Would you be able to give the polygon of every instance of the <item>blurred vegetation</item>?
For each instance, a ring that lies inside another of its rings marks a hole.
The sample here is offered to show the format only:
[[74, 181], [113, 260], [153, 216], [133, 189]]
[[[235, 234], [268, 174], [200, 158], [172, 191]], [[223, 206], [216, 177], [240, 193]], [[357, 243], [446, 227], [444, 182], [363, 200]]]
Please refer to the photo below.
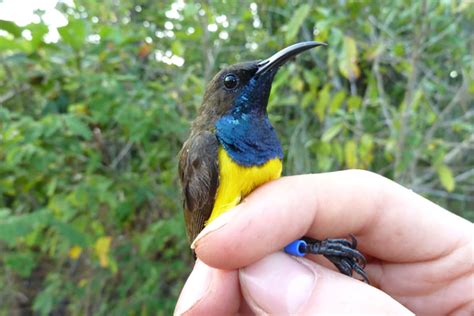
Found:
[[301, 40], [320, 40], [330, 45], [299, 56], [297, 62], [285, 66], [276, 78], [270, 103], [271, 116], [285, 149], [285, 174], [320, 172], [350, 168], [368, 169], [387, 176], [464, 217], [474, 221], [474, 71], [472, 26], [474, 7], [471, 1], [370, 1], [259, 1], [258, 5], [245, 1], [106, 1], [76, 0], [73, 8], [59, 2], [58, 7], [69, 23], [60, 29], [57, 43], [47, 39], [48, 28], [43, 22], [20, 27], [9, 21], [0, 21], [0, 285], [0, 315], [169, 315], [193, 261], [185, 237], [176, 172], [176, 157], [201, 100], [205, 84], [222, 65], [265, 57], [285, 46]]

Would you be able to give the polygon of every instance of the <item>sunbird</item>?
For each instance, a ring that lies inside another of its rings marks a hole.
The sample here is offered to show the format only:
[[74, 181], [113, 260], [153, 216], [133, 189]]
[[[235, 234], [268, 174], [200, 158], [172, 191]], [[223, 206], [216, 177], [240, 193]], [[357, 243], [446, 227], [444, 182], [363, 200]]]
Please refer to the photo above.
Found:
[[[295, 44], [281, 50], [267, 59], [240, 63], [229, 66], [217, 73], [207, 86], [197, 117], [192, 123], [190, 135], [183, 145], [179, 155], [179, 174], [182, 190], [186, 226], [188, 238], [191, 243], [202, 229], [220, 215], [239, 204], [246, 196], [259, 186], [280, 177], [282, 170], [283, 151], [276, 133], [267, 115], [267, 107], [273, 80], [279, 68], [289, 60], [302, 52], [318, 46], [325, 46], [326, 44], [313, 41], [308, 41]], [[351, 276], [354, 271], [360, 275], [368, 282], [364, 269], [365, 258], [356, 248], [356, 239], [352, 236], [351, 242], [345, 239], [327, 239], [322, 241], [306, 237], [296, 241], [285, 248], [288, 253], [295, 255], [303, 255], [307, 253], [324, 255], [328, 259], [343, 273]]]

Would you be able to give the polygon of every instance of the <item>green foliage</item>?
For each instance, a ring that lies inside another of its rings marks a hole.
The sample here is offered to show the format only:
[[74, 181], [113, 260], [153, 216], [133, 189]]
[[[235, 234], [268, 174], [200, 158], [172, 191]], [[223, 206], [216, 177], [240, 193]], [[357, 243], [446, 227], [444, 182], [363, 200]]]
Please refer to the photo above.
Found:
[[43, 22], [20, 26], [8, 21], [0, 21], [0, 279], [0, 316], [28, 309], [38, 314], [169, 315], [192, 263], [184, 231], [176, 171], [177, 155], [202, 96], [205, 84], [221, 65], [265, 57], [288, 44], [304, 40], [318, 40], [330, 44], [299, 56], [298, 61], [282, 68], [275, 81], [268, 110], [285, 148], [285, 174], [320, 172], [350, 168], [364, 168], [383, 174], [469, 219], [474, 221], [474, 129], [472, 37], [469, 27], [474, 15], [474, 6], [468, 1], [368, 1], [258, 1], [258, 5], [243, 1], [185, 1], [105, 1], [77, 0], [75, 8], [59, 5], [69, 24], [58, 29], [59, 41], [47, 41], [48, 28]]
[[294, 41], [302, 25], [310, 12], [310, 5], [308, 4], [303, 4], [295, 11], [287, 24], [286, 38], [286, 42], [291, 43], [289, 42]]

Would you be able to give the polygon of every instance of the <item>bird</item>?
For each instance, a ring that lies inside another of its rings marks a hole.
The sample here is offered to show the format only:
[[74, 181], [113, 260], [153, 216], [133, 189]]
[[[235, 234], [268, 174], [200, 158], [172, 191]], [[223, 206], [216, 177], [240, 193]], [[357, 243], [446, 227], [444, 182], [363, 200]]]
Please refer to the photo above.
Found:
[[[228, 66], [218, 72], [208, 84], [196, 118], [192, 123], [190, 133], [179, 154], [179, 177], [182, 189], [184, 216], [188, 238], [191, 243], [203, 228], [222, 214], [239, 204], [245, 197], [262, 184], [280, 178], [282, 171], [283, 150], [275, 130], [268, 117], [267, 107], [273, 80], [280, 67], [299, 54], [312, 48], [327, 44], [314, 41], [298, 42], [281, 50], [266, 59], [243, 62]], [[342, 238], [336, 239], [317, 240], [304, 236], [287, 248], [296, 247], [296, 252], [302, 255], [309, 253], [323, 255], [333, 263], [341, 273], [352, 276], [354, 271], [360, 275], [368, 283], [367, 275], [364, 270], [365, 258], [356, 248], [357, 244], [355, 239], [351, 234], [352, 242]]]

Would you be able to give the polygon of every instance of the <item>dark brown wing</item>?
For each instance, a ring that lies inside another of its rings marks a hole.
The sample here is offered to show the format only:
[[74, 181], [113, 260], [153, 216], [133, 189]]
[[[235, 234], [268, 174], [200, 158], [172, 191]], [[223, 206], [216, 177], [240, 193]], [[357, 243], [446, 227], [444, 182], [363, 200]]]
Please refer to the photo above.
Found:
[[200, 231], [204, 228], [205, 221], [209, 218], [212, 210], [219, 181], [218, 160], [218, 141], [214, 134], [208, 131], [204, 131], [195, 135], [191, 135], [181, 150], [179, 160], [179, 172], [182, 188], [182, 192], [184, 200], [184, 214], [189, 242], [192, 242]]

